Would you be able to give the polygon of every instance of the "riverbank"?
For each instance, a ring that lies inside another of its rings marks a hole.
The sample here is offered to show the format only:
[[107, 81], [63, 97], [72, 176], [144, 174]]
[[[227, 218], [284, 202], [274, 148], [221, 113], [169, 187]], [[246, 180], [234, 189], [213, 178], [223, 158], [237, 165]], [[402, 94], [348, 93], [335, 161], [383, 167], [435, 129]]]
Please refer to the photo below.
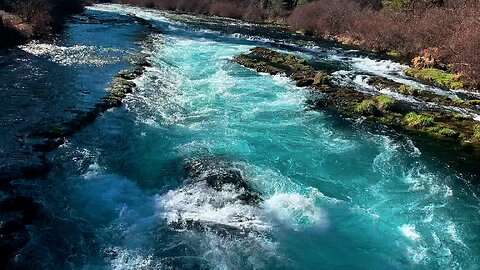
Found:
[[91, 2], [84, 0], [63, 1], [53, 0], [43, 1], [33, 0], [17, 1], [5, 0], [0, 3], [0, 48], [6, 48], [22, 44], [34, 39], [45, 39], [51, 37], [55, 34], [59, 33], [63, 28], [67, 16], [80, 13], [84, 10], [85, 5]]

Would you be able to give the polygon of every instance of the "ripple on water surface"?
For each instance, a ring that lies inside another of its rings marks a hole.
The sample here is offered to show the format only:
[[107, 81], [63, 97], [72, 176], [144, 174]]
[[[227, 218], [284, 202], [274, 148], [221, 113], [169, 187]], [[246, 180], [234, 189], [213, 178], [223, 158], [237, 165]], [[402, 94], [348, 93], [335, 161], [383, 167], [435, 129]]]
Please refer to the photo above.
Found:
[[[393, 132], [381, 130], [372, 131], [361, 121], [356, 122], [325, 112], [311, 110], [305, 105], [306, 93], [283, 77], [258, 74], [231, 62], [230, 58], [253, 47], [252, 41], [198, 30], [192, 31], [163, 17], [161, 12], [115, 5], [99, 5], [92, 9], [140, 16], [166, 29], [148, 51], [153, 64], [137, 82], [139, 87], [126, 99], [125, 107], [109, 112], [59, 150], [62, 159], [72, 160], [73, 171], [64, 172], [67, 184], [62, 196], [68, 198], [68, 214], [87, 224], [94, 241], [83, 243], [87, 247], [94, 242], [94, 250], [86, 255], [85, 268], [136, 269], [140, 268], [279, 269], [474, 269], [478, 260], [478, 200], [467, 180], [453, 171], [425, 158], [410, 140]], [[387, 61], [375, 69], [354, 65], [358, 74], [368, 69], [378, 75], [400, 76]], [[203, 172], [188, 173], [189, 161], [208, 156]], [[361, 63], [375, 65], [368, 58]], [[72, 231], [81, 230], [80, 226], [72, 226]], [[172, 25], [182, 31], [170, 31]]]

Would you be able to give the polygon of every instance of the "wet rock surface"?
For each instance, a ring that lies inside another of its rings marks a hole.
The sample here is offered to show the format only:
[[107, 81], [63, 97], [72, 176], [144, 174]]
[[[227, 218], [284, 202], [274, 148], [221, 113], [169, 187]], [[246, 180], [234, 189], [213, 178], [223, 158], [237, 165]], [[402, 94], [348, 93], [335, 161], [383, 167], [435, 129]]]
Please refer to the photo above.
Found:
[[260, 196], [249, 184], [244, 178], [239, 170], [233, 167], [230, 162], [220, 158], [212, 157], [205, 157], [189, 161], [186, 165], [187, 177], [187, 183], [192, 182], [205, 182], [207, 186], [217, 191], [221, 191], [228, 186], [233, 186], [238, 192], [237, 199], [241, 201], [242, 203], [250, 205], [257, 205], [261, 200]]

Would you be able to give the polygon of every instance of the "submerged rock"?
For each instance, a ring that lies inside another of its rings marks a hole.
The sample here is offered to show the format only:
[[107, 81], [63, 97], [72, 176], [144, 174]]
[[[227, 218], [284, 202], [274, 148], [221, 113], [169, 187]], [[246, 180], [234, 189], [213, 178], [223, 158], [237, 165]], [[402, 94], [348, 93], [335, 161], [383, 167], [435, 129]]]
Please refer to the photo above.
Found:
[[111, 108], [116, 107], [121, 105], [123, 100], [128, 94], [132, 92], [136, 85], [132, 80], [141, 76], [144, 72], [148, 62], [145, 58], [143, 65], [136, 65], [128, 69], [120, 71], [113, 79], [110, 87], [106, 89], [108, 91], [108, 95], [102, 99], [89, 110], [77, 113], [71, 120], [45, 127], [42, 127], [30, 133], [29, 137], [33, 142], [33, 150], [39, 152], [48, 152], [54, 150], [64, 142], [64, 138], [74, 134], [93, 121], [102, 113]]
[[248, 183], [244, 178], [239, 170], [235, 168], [227, 161], [216, 158], [202, 158], [190, 161], [186, 164], [186, 168], [188, 175], [187, 177], [188, 181], [203, 181], [211, 188], [218, 191], [222, 190], [228, 185], [233, 186], [238, 192], [238, 199], [243, 203], [250, 205], [257, 205], [261, 200], [260, 196]]
[[170, 229], [177, 230], [193, 230], [199, 232], [213, 233], [221, 237], [240, 237], [264, 232], [266, 226], [263, 220], [262, 209], [259, 205], [262, 201], [261, 194], [255, 190], [243, 176], [240, 170], [235, 167], [232, 162], [220, 156], [204, 156], [188, 160], [185, 164], [186, 173], [181, 186], [163, 195], [158, 198], [158, 206]]
[[14, 194], [10, 194], [9, 197], [0, 201], [0, 269], [6, 266], [15, 254], [15, 252], [25, 246], [30, 241], [30, 234], [27, 229], [26, 225], [31, 224], [38, 215], [39, 213], [40, 207], [32, 198], [23, 196], [17, 196]]

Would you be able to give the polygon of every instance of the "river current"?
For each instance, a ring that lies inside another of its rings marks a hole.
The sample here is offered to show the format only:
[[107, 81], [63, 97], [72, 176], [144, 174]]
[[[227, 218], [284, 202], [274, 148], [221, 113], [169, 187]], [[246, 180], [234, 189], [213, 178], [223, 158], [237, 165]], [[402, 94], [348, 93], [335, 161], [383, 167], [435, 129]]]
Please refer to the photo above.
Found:
[[[379, 127], [374, 128], [360, 120], [345, 119], [332, 112], [314, 109], [307, 104], [308, 92], [283, 77], [256, 73], [232, 62], [233, 57], [255, 46], [265, 46], [290, 52], [335, 70], [337, 80], [363, 91], [372, 91], [362, 81], [366, 76], [379, 75], [435, 91], [442, 91], [410, 80], [402, 74], [402, 65], [370, 55], [334, 47], [326, 43], [302, 48], [270, 37], [247, 34], [255, 26], [227, 19], [216, 27], [220, 19], [203, 18], [200, 25], [195, 17], [118, 5], [96, 5], [71, 21], [62, 39], [55, 44], [34, 43], [20, 47], [22, 51], [62, 70], [74, 70], [48, 80], [53, 89], [99, 89], [107, 85], [112, 75], [124, 66], [124, 55], [134, 51], [144, 51], [153, 65], [136, 81], [137, 87], [126, 99], [123, 106], [109, 110], [49, 155], [55, 166], [46, 180], [32, 180], [19, 184], [19, 188], [42, 204], [45, 217], [28, 226], [32, 239], [16, 258], [17, 267], [58, 269], [480, 269], [480, 207], [478, 174], [473, 170], [447, 165], [442, 158], [445, 153], [426, 150], [404, 135]], [[243, 191], [228, 184], [223, 189], [216, 189], [189, 176], [185, 166], [193, 161], [203, 162], [205, 170], [237, 172], [261, 199], [255, 203], [246, 203], [240, 199]], [[75, 99], [66, 97], [57, 102], [88, 103], [85, 99], [102, 95], [74, 94]], [[142, 26], [129, 19], [136, 17], [149, 21], [157, 30], [142, 34]], [[30, 59], [20, 53], [17, 59]]]

